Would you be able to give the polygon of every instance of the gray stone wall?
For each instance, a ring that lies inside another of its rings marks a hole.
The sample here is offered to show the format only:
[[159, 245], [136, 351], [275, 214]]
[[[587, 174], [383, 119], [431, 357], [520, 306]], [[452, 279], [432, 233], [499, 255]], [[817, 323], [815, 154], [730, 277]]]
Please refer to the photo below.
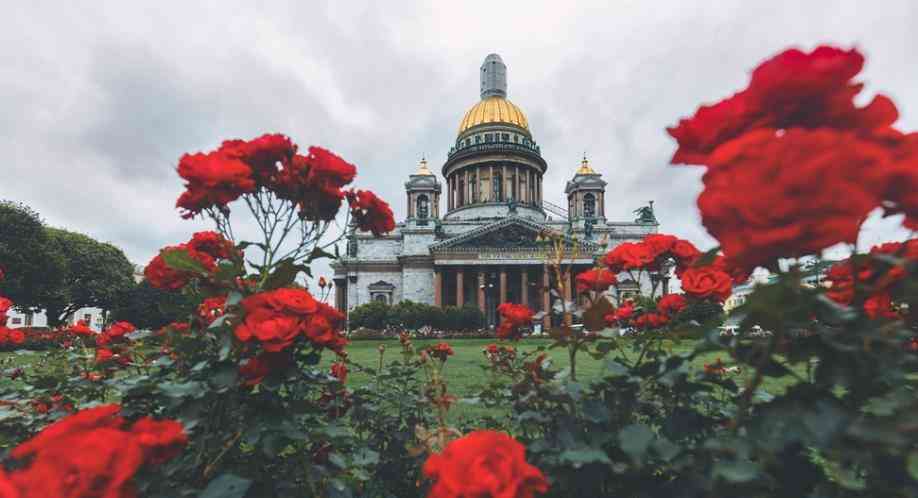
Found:
[[398, 239], [364, 239], [362, 238], [358, 240], [358, 246], [357, 259], [364, 261], [395, 261], [397, 257], [401, 252], [402, 241]]
[[370, 292], [368, 287], [372, 284], [380, 281], [384, 281], [395, 286], [392, 295], [392, 303], [397, 303], [403, 300], [402, 295], [402, 272], [360, 271], [357, 276], [357, 283], [349, 283], [348, 309], [352, 309], [356, 306], [370, 302], [371, 298]]
[[436, 237], [432, 229], [428, 231], [424, 231], [408, 232], [403, 234], [402, 245], [400, 255], [421, 255], [428, 256], [430, 253], [428, 247], [436, 241]]
[[402, 278], [403, 288], [402, 299], [425, 304], [433, 305], [435, 300], [433, 282], [433, 272], [432, 268], [425, 268], [407, 267], [403, 269]]

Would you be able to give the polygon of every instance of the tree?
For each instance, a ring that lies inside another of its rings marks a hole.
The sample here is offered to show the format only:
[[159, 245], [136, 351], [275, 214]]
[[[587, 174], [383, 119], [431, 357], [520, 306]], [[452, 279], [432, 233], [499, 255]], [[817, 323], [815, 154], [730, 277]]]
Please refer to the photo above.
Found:
[[175, 320], [175, 316], [185, 316], [192, 311], [193, 305], [187, 296], [180, 292], [170, 292], [152, 287], [147, 281], [143, 280], [122, 295], [118, 303], [112, 311], [112, 320], [117, 321], [124, 320], [130, 322], [139, 328], [155, 330]]
[[39, 214], [27, 206], [10, 201], [0, 201], [0, 268], [5, 274], [5, 278], [0, 281], [0, 294], [12, 300], [18, 309], [35, 311], [42, 307], [61, 284], [64, 265], [64, 260], [61, 254], [54, 250]]
[[49, 326], [55, 327], [61, 324], [70, 314], [83, 307], [96, 307], [109, 310], [119, 303], [123, 294], [134, 288], [133, 273], [133, 266], [120, 249], [110, 244], [100, 242], [81, 234], [54, 228], [46, 228], [47, 235], [55, 252], [63, 258], [64, 264], [61, 283], [41, 305], [46, 310]]

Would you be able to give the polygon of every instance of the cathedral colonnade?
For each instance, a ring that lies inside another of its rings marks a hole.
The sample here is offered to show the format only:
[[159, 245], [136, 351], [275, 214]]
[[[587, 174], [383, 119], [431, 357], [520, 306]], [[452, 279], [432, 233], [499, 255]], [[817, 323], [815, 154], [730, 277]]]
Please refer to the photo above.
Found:
[[[492, 326], [499, 324], [499, 317], [496, 311], [497, 306], [507, 302], [525, 305], [536, 312], [543, 311], [547, 313], [543, 321], [543, 327], [551, 327], [549, 308], [551, 304], [550, 288], [558, 288], [555, 272], [544, 264], [513, 265], [444, 265], [435, 267], [433, 278], [434, 305], [439, 307], [452, 306], [475, 306], [484, 314], [487, 325]], [[565, 299], [572, 300], [576, 275], [592, 267], [588, 265], [577, 265], [567, 276], [569, 280], [565, 286]]]

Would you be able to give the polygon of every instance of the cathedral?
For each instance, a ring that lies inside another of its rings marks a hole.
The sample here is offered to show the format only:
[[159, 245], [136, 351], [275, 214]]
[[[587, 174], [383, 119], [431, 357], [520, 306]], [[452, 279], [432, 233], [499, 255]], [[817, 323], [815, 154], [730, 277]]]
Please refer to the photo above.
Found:
[[[550, 307], [549, 289], [555, 277], [545, 264], [547, 234], [564, 237], [570, 250], [564, 265], [571, 264], [574, 274], [594, 267], [596, 259], [621, 242], [639, 240], [659, 227], [651, 205], [635, 211], [639, 216], [633, 221], [609, 221], [606, 216], [605, 182], [585, 158], [565, 187], [566, 208], [543, 199], [543, 178], [548, 168], [524, 112], [507, 98], [507, 67], [498, 54], [487, 55], [480, 69], [480, 100], [465, 113], [438, 177], [422, 158], [417, 171], [405, 182], [407, 217], [392, 233], [380, 238], [353, 229], [348, 233], [346, 253], [333, 264], [337, 308], [345, 312], [369, 301], [379, 301], [391, 304], [406, 300], [440, 306], [476, 306], [483, 312], [489, 325], [497, 324], [496, 306], [504, 302], [522, 303], [537, 311]], [[625, 279], [610, 295], [617, 302], [638, 290], [635, 283]], [[445, 197], [445, 213], [441, 209], [441, 196]]]

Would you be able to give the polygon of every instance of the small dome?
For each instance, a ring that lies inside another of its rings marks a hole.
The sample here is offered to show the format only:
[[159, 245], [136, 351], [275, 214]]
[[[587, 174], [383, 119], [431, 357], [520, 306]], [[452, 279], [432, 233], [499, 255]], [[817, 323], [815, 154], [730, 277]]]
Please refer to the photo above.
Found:
[[495, 96], [485, 98], [476, 104], [470, 109], [466, 113], [460, 124], [459, 131], [459, 135], [476, 126], [487, 124], [508, 124], [520, 127], [528, 132], [528, 121], [522, 110], [510, 101], [502, 97]]
[[431, 176], [435, 175], [430, 171], [428, 167], [428, 163], [425, 157], [422, 157], [421, 161], [419, 162], [419, 166], [418, 171], [415, 175]]
[[588, 159], [584, 155], [579, 168], [576, 173], [576, 175], [591, 175], [596, 173], [591, 167]]

